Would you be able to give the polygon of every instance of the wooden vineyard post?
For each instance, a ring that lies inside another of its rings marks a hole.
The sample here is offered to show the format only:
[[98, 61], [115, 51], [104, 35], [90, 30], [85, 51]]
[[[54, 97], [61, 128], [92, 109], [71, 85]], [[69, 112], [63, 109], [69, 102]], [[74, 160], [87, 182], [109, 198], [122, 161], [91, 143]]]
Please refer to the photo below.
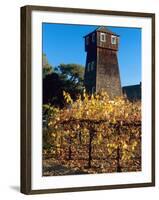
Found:
[[69, 136], [69, 146], [68, 159], [71, 160], [72, 151], [71, 150], [71, 145], [72, 139], [71, 141], [71, 136]]
[[118, 136], [118, 142], [117, 155], [117, 172], [121, 172], [120, 159], [120, 143], [119, 145], [120, 139], [120, 125], [117, 126], [117, 129], [118, 133], [117, 131], [118, 134], [117, 138]]
[[94, 131], [90, 130], [89, 142], [89, 146], [88, 159], [88, 168], [91, 168], [92, 152], [92, 144], [93, 136], [93, 132]]
[[117, 172], [121, 172], [120, 159], [120, 149], [118, 145], [117, 152]]

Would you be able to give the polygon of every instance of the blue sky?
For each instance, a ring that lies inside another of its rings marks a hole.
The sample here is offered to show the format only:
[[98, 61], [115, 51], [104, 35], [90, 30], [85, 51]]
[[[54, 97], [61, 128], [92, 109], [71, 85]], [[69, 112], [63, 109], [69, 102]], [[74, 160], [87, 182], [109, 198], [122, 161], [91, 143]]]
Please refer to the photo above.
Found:
[[[55, 67], [62, 63], [76, 63], [85, 66], [86, 57], [86, 53], [84, 50], [84, 39], [83, 37], [98, 27], [99, 26], [81, 25], [54, 24], [43, 23], [42, 32], [43, 30], [43, 51], [46, 55], [50, 64]], [[118, 56], [119, 67], [122, 86], [129, 85], [139, 84], [141, 80], [141, 29], [137, 28], [115, 27], [109, 27], [108, 28], [119, 35], [120, 35], [120, 40]]]

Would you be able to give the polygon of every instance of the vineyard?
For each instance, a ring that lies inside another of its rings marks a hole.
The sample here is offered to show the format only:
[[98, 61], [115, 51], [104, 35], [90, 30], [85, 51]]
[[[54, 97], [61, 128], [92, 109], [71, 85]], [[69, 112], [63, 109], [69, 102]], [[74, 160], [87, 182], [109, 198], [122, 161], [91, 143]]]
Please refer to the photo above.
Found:
[[131, 102], [123, 97], [113, 99], [109, 99], [107, 93], [103, 92], [89, 96], [84, 90], [83, 94], [78, 96], [77, 100], [73, 101], [70, 95], [65, 92], [63, 93], [66, 104], [64, 108], [60, 109], [47, 104], [43, 106], [43, 118], [44, 116], [43, 125], [43, 176], [58, 175], [78, 174], [101, 173], [121, 172], [140, 171], [141, 169], [141, 102]]

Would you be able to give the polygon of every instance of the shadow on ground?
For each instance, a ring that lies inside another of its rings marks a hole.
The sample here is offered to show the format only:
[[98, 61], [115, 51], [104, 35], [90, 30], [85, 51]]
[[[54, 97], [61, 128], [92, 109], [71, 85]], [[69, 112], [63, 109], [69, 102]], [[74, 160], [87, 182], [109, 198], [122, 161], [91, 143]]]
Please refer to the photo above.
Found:
[[89, 173], [76, 169], [67, 168], [66, 166], [64, 166], [60, 165], [53, 162], [43, 162], [43, 176], [51, 176], [66, 175], [74, 175], [83, 174], [87, 174]]
[[10, 186], [11, 189], [17, 192], [20, 192], [20, 187], [18, 186]]

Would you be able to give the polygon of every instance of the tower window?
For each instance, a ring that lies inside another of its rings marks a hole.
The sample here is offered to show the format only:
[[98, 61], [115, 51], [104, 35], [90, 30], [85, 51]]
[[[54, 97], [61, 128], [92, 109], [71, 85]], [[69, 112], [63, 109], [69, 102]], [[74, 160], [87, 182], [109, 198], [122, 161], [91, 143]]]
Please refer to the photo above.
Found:
[[93, 85], [92, 90], [92, 94], [95, 93], [95, 87]]
[[89, 36], [87, 36], [86, 39], [86, 45], [89, 45]]
[[111, 42], [112, 44], [116, 44], [116, 36], [113, 36], [112, 34], [111, 38]]
[[95, 42], [95, 33], [93, 33], [92, 36], [92, 42]]
[[89, 63], [88, 62], [87, 69], [88, 72], [91, 71], [91, 64]]
[[106, 34], [104, 33], [100, 33], [100, 40], [101, 42], [105, 42], [106, 40]]
[[91, 64], [91, 71], [95, 70], [94, 69], [94, 61], [92, 61]]

